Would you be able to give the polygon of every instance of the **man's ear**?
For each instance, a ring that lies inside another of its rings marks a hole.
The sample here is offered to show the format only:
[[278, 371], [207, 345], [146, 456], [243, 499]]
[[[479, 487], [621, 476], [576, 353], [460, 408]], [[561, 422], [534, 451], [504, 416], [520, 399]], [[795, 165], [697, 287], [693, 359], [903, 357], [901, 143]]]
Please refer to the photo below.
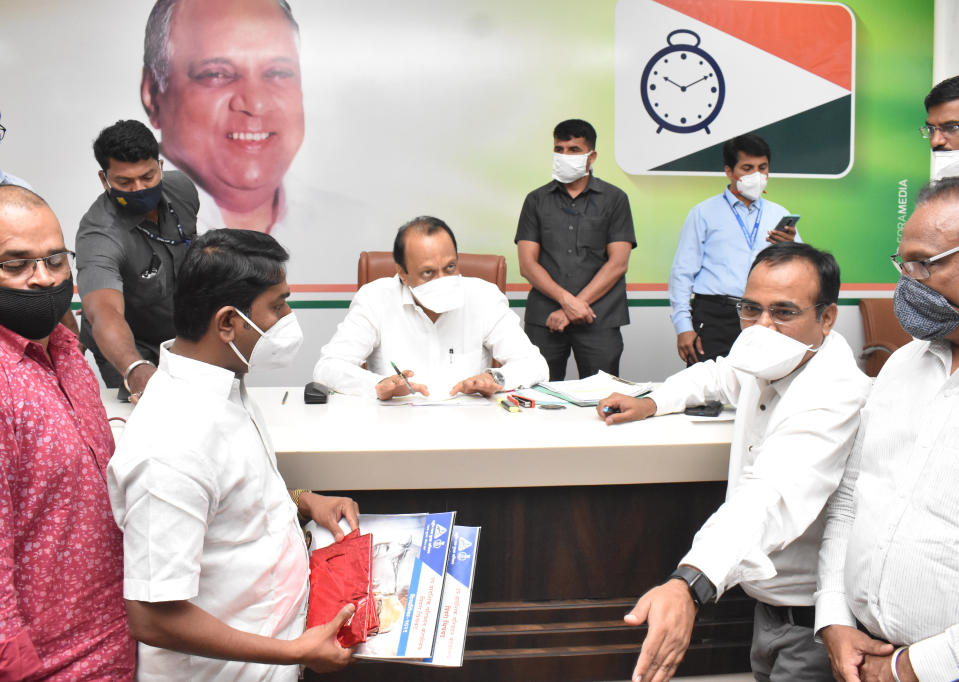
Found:
[[157, 129], [161, 128], [158, 122], [159, 110], [159, 104], [158, 100], [159, 88], [150, 71], [145, 67], [143, 68], [141, 82], [141, 102], [152, 126]]
[[395, 268], [397, 275], [399, 275], [401, 281], [404, 285], [407, 284], [406, 277], [407, 273], [403, 267], [397, 263], [394, 263]]
[[823, 310], [820, 321], [824, 335], [828, 335], [835, 323], [838, 313], [838, 304], [832, 303]]
[[217, 336], [226, 344], [235, 340], [235, 327], [237, 319], [242, 320], [232, 306], [223, 306], [214, 315], [211, 325], [216, 331]]
[[104, 191], [109, 192], [110, 188], [107, 182], [105, 173], [102, 169], [98, 172], [98, 176], [101, 181], [102, 186], [103, 184]]

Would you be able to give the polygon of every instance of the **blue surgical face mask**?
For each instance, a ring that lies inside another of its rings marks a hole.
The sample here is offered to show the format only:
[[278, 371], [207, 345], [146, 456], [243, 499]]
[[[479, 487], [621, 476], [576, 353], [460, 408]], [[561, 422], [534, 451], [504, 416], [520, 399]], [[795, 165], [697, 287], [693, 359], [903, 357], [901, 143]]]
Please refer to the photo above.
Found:
[[946, 337], [959, 327], [959, 313], [942, 294], [916, 280], [906, 276], [901, 276], [894, 293], [894, 311], [903, 329], [913, 337], [923, 340], [936, 340]]

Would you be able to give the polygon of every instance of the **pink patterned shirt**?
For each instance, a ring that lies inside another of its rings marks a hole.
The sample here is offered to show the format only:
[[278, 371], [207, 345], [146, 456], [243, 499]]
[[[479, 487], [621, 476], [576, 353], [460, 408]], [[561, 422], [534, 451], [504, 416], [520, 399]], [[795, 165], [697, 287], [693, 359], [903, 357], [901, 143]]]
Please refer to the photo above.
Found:
[[135, 664], [135, 643], [128, 634], [122, 588], [122, 536], [113, 519], [104, 475], [115, 446], [94, 375], [77, 349], [76, 336], [59, 324], [49, 338], [50, 362], [41, 345], [0, 327], [0, 682], [13, 679], [100, 680], [133, 680]]

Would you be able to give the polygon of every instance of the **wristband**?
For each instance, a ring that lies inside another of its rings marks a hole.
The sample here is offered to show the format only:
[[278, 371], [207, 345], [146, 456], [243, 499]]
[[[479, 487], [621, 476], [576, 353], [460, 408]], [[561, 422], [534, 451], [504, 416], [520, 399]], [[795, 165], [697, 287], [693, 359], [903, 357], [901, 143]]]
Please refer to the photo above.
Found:
[[135, 368], [141, 365], [147, 364], [156, 367], [153, 363], [144, 359], [140, 359], [133, 362], [129, 365], [124, 373], [123, 379], [123, 383], [128, 393], [133, 393], [128, 381], [130, 375]]
[[902, 682], [897, 672], [897, 665], [898, 659], [904, 650], [905, 651], [909, 646], [901, 646], [894, 651], [892, 655], [890, 663], [891, 671], [893, 677], [896, 682]]

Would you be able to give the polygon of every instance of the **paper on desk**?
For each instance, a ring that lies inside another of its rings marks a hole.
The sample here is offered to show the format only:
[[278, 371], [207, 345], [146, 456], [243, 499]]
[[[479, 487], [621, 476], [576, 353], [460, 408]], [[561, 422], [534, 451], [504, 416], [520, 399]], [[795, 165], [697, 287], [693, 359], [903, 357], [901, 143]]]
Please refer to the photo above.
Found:
[[488, 398], [474, 394], [457, 394], [453, 396], [444, 396], [436, 397], [417, 394], [410, 396], [410, 395], [395, 397], [388, 401], [381, 403], [386, 406], [436, 407], [447, 407], [451, 406], [468, 407], [488, 406], [491, 404]]
[[573, 404], [580, 406], [595, 406], [601, 400], [616, 392], [631, 396], [639, 396], [649, 392], [652, 388], [652, 383], [648, 382], [636, 383], [617, 377], [600, 370], [597, 374], [583, 379], [551, 382], [542, 382], [536, 386], [546, 389], [550, 394], [563, 398]]

